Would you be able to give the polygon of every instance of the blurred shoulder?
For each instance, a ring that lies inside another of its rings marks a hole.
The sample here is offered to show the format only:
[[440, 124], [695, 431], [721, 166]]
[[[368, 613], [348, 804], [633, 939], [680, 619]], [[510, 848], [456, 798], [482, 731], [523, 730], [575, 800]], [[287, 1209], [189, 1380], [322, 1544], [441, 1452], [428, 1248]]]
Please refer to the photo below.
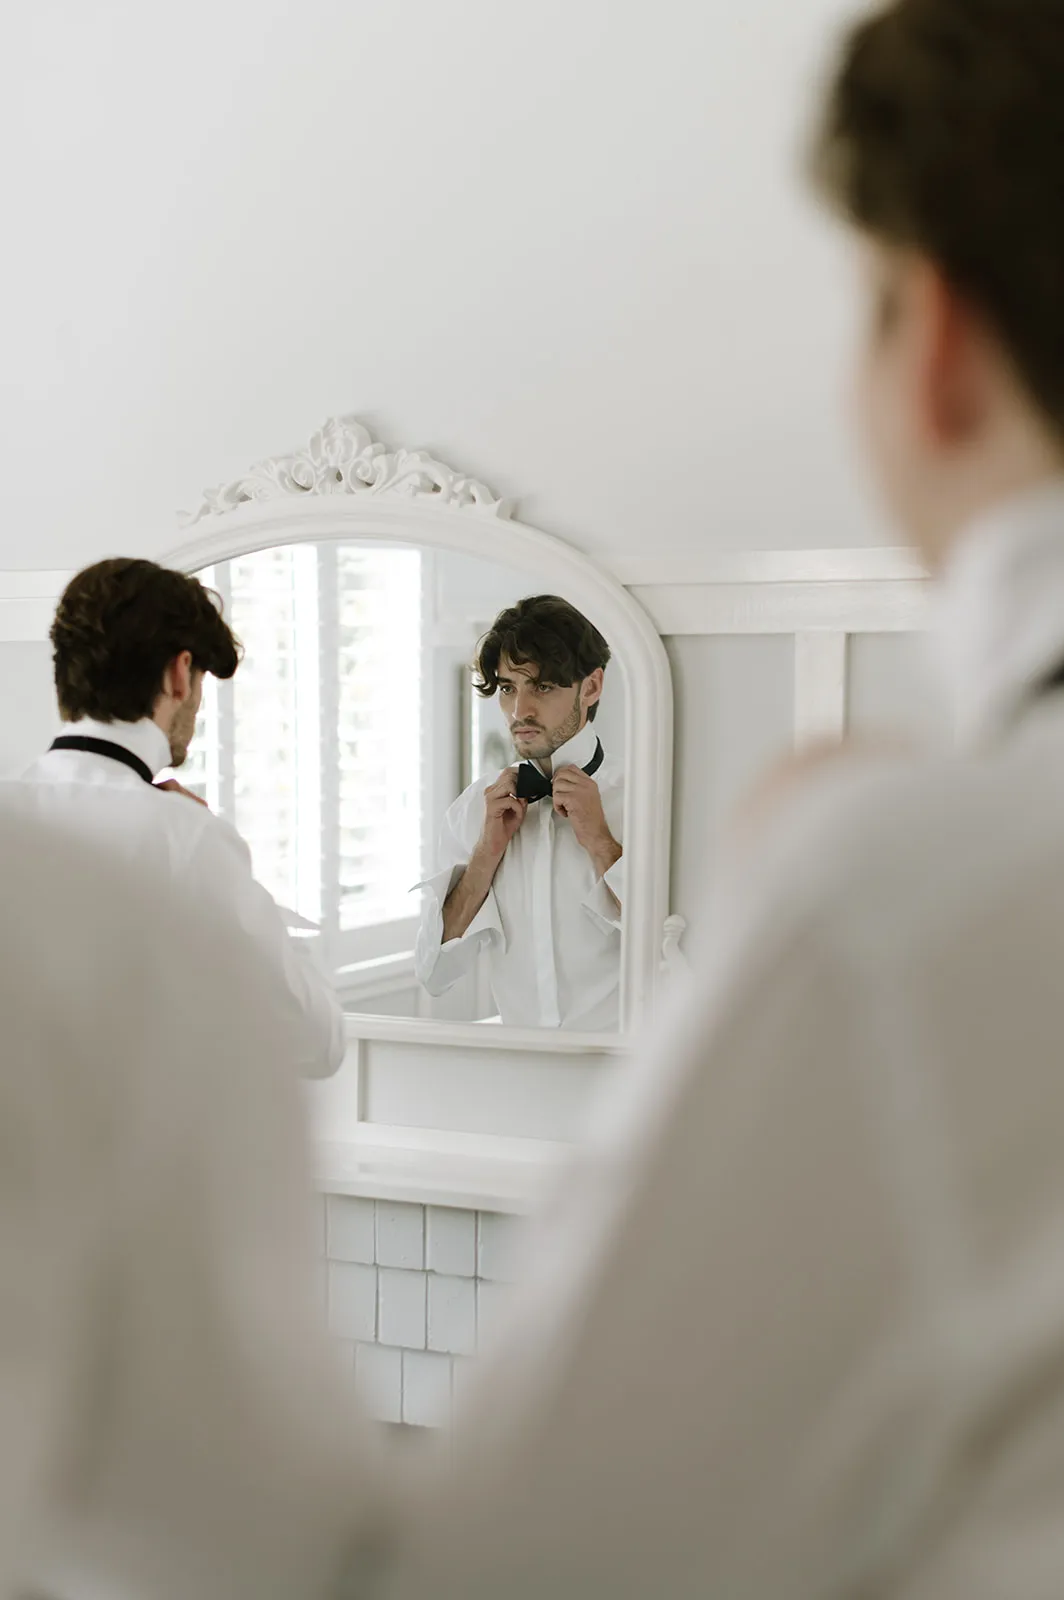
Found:
[[1038, 781], [1011, 755], [1002, 759], [947, 757], [899, 760], [840, 758], [805, 776], [769, 818], [735, 840], [723, 863], [722, 882], [732, 895], [739, 890], [762, 914], [796, 927], [832, 929], [844, 941], [871, 943], [884, 952], [891, 942], [921, 939], [990, 894], [1013, 860], [1023, 835], [1016, 825], [1017, 804], [1025, 789]]

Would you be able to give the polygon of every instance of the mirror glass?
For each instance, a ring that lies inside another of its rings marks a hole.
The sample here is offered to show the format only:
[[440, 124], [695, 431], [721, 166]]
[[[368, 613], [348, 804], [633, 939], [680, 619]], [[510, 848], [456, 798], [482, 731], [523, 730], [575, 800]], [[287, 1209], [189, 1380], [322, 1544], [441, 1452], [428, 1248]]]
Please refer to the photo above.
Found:
[[204, 568], [198, 576], [218, 593], [245, 655], [233, 681], [206, 678], [197, 734], [179, 779], [234, 825], [250, 847], [256, 874], [279, 903], [319, 931], [312, 936], [350, 1011], [451, 1020], [612, 1032], [618, 1028], [623, 887], [624, 687], [618, 663], [598, 667], [603, 637], [567, 604], [523, 610], [518, 634], [530, 659], [517, 663], [500, 646], [491, 671], [478, 677], [472, 666], [499, 616], [538, 592], [526, 574], [489, 561], [435, 548], [331, 540], [279, 545]]

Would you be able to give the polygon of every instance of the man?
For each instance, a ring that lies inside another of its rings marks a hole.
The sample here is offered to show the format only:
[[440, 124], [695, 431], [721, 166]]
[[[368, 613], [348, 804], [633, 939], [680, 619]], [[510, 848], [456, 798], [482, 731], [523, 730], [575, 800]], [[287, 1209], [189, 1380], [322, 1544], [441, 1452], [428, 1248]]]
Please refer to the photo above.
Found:
[[388, 1463], [374, 1438], [372, 1470], [358, 1443], [358, 1417], [319, 1309], [301, 1100], [285, 1034], [275, 1027], [274, 977], [223, 877], [174, 872], [172, 835], [143, 825], [145, 798], [131, 786], [83, 783], [78, 793], [93, 851], [59, 812], [42, 819], [35, 789], [12, 780], [0, 786], [0, 1306], [0, 1598], [136, 1596], [140, 1600], [281, 1600], [330, 1594], [352, 1547], [377, 1520], [376, 1501]]
[[[306, 941], [290, 938], [283, 913], [252, 874], [249, 850], [234, 829], [174, 781], [153, 782], [162, 770], [183, 765], [193, 736], [206, 671], [227, 680], [238, 668], [239, 650], [214, 598], [195, 578], [145, 560], [117, 559], [98, 562], [73, 578], [61, 598], [51, 632], [57, 698], [65, 732], [23, 776], [42, 817], [75, 831], [95, 846], [112, 839], [134, 863], [164, 836], [173, 874], [193, 887], [211, 884], [229, 897], [241, 927], [273, 981], [267, 986], [274, 1025], [286, 1041], [294, 1067], [305, 1076], [323, 1076], [339, 1068], [345, 1049], [343, 1018], [336, 996], [309, 954]], [[84, 806], [87, 790], [130, 795], [121, 830], [105, 808]]]
[[890, 507], [938, 576], [938, 640], [955, 712], [959, 747], [943, 759], [831, 763], [737, 856], [717, 901], [692, 1000], [634, 1069], [595, 1158], [558, 1206], [514, 1302], [511, 1333], [471, 1415], [464, 1464], [449, 1495], [412, 1511], [388, 1600], [647, 1600], [1004, 1600], [1057, 1600], [1064, 1591], [1064, 537], [1064, 10], [1060, 0], [896, 0], [854, 30], [836, 75], [816, 153], [821, 182], [857, 231], [866, 321], [859, 404], [866, 447]]
[[476, 690], [484, 697], [498, 695], [519, 762], [492, 780], [474, 782], [448, 809], [441, 832], [437, 873], [427, 881], [416, 954], [416, 974], [432, 995], [442, 994], [476, 963], [480, 949], [487, 948], [492, 991], [502, 1022], [510, 1025], [612, 1031], [618, 1029], [622, 880], [623, 772], [607, 759], [593, 728], [611, 651], [601, 634], [574, 607], [554, 595], [529, 597], [500, 613], [478, 649]]

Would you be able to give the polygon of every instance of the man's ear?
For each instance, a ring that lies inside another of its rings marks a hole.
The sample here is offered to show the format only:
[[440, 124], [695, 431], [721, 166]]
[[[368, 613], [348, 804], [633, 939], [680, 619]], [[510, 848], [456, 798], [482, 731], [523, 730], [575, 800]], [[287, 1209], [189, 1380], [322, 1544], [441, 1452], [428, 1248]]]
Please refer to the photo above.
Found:
[[192, 657], [190, 651], [182, 651], [163, 670], [162, 693], [182, 704], [191, 696], [193, 689], [193, 678]]
[[986, 333], [976, 310], [937, 268], [925, 263], [912, 287], [921, 339], [919, 370], [920, 402], [925, 424], [937, 445], [948, 447], [965, 443], [978, 428], [984, 401], [982, 358]]
[[598, 702], [602, 695], [604, 680], [604, 672], [603, 668], [598, 668], [584, 680], [581, 689], [581, 702], [585, 709]]

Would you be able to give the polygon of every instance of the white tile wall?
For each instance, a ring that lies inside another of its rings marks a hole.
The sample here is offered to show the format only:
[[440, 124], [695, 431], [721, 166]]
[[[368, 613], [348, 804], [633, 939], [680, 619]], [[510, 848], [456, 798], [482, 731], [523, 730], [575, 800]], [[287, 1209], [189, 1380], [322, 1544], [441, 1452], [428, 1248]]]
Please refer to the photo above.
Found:
[[476, 1351], [495, 1325], [509, 1296], [508, 1282], [516, 1275], [522, 1224], [511, 1218], [441, 1207], [425, 1207], [329, 1195], [325, 1201], [319, 1230], [326, 1254], [329, 1325], [338, 1338], [351, 1344], [355, 1383], [365, 1408], [381, 1421], [431, 1427], [448, 1425], [456, 1403], [474, 1373]]

